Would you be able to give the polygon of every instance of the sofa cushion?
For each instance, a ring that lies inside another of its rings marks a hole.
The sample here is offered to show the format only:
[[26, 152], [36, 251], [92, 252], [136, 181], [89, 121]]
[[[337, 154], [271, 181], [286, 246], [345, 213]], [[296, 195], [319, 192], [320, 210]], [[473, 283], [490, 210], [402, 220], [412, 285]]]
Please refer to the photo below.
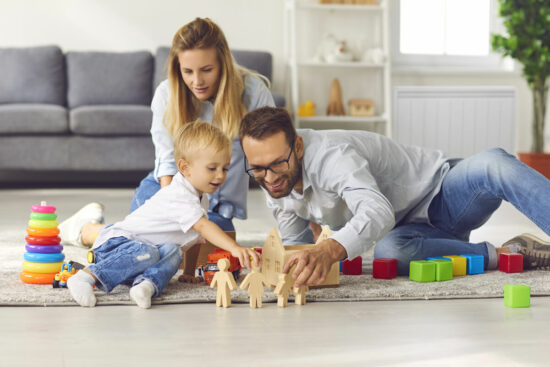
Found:
[[64, 107], [48, 104], [10, 104], [8, 105], [0, 105], [0, 134], [60, 134], [68, 132], [68, 125], [67, 111]]
[[70, 129], [72, 133], [80, 135], [110, 136], [114, 135], [121, 136], [144, 135], [150, 135], [150, 130], [152, 118], [152, 112], [150, 107], [131, 105], [104, 105], [102, 106], [85, 106], [76, 108], [70, 111]]
[[66, 87], [65, 60], [60, 48], [55, 46], [43, 46], [39, 47], [17, 48], [0, 48], [0, 104], [19, 103], [35, 103], [65, 105]]
[[167, 74], [168, 70], [167, 68], [167, 64], [169, 53], [170, 48], [165, 46], [157, 48], [155, 55], [154, 68], [154, 81], [153, 88], [156, 89], [161, 82], [167, 79]]
[[118, 53], [110, 52], [70, 52], [66, 54], [68, 89], [68, 104], [70, 108], [74, 108], [86, 105], [150, 105], [152, 96], [153, 58], [150, 52], [136, 52]]
[[266, 77], [271, 81], [272, 79], [272, 55], [268, 52], [258, 51], [233, 50], [232, 53], [235, 60], [238, 64], [252, 70], [257, 72], [262, 75]]
[[[119, 172], [141, 170], [149, 170], [153, 169], [155, 156], [154, 148], [151, 138], [147, 136], [137, 137], [98, 137], [65, 135], [43, 136], [0, 136], [0, 166], [2, 170], [31, 171], [43, 171], [47, 170], [66, 171], [115, 171]], [[58, 182], [63, 180], [59, 178]]]
[[[269, 52], [259, 51], [231, 50], [232, 54], [236, 62], [240, 65], [257, 72], [266, 77], [271, 81], [272, 75], [272, 56]], [[157, 48], [155, 56], [155, 64], [154, 87], [155, 89], [163, 80], [167, 79], [167, 61], [169, 54], [170, 47], [165, 46]]]

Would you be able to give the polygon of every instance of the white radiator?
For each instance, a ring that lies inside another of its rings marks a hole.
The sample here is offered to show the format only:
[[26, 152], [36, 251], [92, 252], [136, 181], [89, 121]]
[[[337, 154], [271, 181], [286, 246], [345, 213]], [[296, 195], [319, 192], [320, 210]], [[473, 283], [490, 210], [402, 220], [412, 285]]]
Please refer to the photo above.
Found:
[[408, 145], [413, 145], [441, 149], [450, 157], [466, 157], [491, 147], [500, 147], [513, 154], [515, 150], [515, 114], [516, 96], [514, 87], [394, 87], [393, 114], [393, 138], [399, 142]]

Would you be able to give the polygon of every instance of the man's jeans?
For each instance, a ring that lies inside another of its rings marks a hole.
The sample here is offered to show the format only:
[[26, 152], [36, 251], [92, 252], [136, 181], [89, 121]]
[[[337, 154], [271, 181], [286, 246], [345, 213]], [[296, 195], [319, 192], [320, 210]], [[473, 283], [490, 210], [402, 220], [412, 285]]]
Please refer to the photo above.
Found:
[[485, 256], [485, 269], [495, 269], [498, 262], [494, 247], [485, 241], [479, 244], [468, 243], [470, 232], [484, 224], [505, 199], [512, 204], [545, 232], [550, 235], [550, 181], [540, 174], [519, 161], [513, 156], [498, 148], [494, 148], [482, 152], [461, 161], [451, 168], [442, 183], [441, 190], [431, 203], [429, 209], [429, 219], [432, 224], [399, 224], [377, 243], [374, 252], [374, 258], [396, 258], [398, 262], [398, 274], [403, 275], [409, 274], [409, 261], [444, 255], [477, 254]]
[[[132, 212], [142, 205], [158, 191], [160, 190], [160, 184], [154, 177], [153, 172], [150, 172], [140, 183], [134, 194], [129, 212]], [[209, 220], [217, 224], [223, 231], [234, 231], [235, 229], [231, 219], [227, 219], [211, 208], [209, 208], [208, 214]]]
[[156, 289], [154, 297], [159, 296], [172, 277], [176, 274], [182, 261], [182, 256], [180, 246], [173, 244], [166, 244], [154, 246], [121, 236], [110, 239], [94, 250], [96, 263], [88, 267], [89, 271], [96, 276], [99, 281], [96, 286], [107, 293], [120, 284], [129, 282], [133, 280], [132, 285], [136, 285], [145, 280], [151, 281]]

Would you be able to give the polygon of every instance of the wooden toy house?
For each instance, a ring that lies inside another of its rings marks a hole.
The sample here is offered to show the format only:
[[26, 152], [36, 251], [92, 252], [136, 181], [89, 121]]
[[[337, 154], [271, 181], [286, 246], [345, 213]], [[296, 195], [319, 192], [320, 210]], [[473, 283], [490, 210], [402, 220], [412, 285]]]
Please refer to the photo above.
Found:
[[374, 116], [374, 112], [375, 104], [372, 99], [350, 99], [348, 103], [349, 107], [350, 115], [353, 116], [365, 116], [367, 117]]
[[[324, 226], [316, 244], [311, 244], [284, 246], [276, 228], [272, 229], [262, 249], [262, 271], [269, 286], [275, 287], [278, 281], [281, 272], [284, 265], [291, 255], [298, 251], [312, 247], [330, 236], [331, 232], [328, 226]], [[312, 287], [315, 288], [320, 287], [339, 286], [339, 263], [337, 262], [332, 265], [326, 280], [322, 285]]]

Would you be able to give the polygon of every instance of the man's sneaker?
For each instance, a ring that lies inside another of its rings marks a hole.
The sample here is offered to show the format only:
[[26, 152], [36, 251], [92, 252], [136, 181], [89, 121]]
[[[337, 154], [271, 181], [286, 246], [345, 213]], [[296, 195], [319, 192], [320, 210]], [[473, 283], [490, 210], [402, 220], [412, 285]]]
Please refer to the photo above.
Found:
[[521, 253], [524, 257], [524, 269], [543, 269], [550, 270], [550, 242], [546, 242], [530, 234], [522, 234], [511, 239], [502, 245], [503, 248], [508, 248], [511, 253]]
[[103, 214], [104, 208], [102, 204], [96, 202], [92, 202], [84, 206], [69, 218], [59, 224], [61, 242], [63, 245], [67, 245], [85, 247], [82, 243], [81, 236], [81, 232], [84, 225], [88, 223], [104, 223], [104, 219]]

